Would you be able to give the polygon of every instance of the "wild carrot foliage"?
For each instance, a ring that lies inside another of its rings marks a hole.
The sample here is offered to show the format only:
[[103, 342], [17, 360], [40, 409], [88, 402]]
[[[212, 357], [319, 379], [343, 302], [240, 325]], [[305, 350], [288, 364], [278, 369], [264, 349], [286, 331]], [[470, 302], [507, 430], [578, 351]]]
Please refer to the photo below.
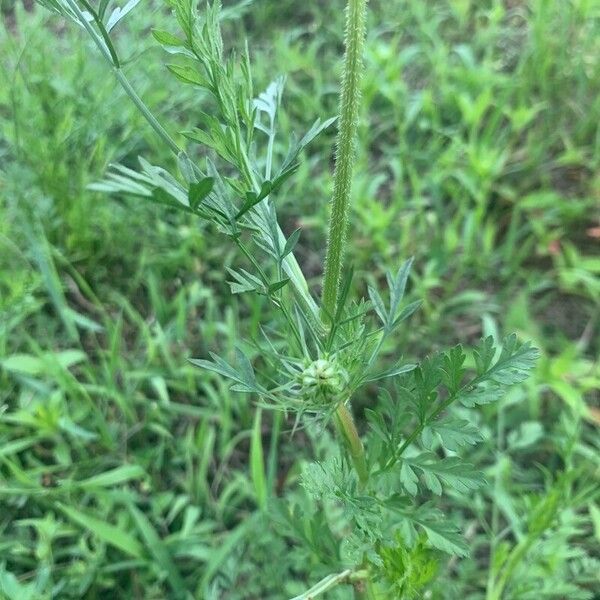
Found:
[[[135, 0], [121, 8], [72, 0], [45, 0], [42, 4], [81, 26], [112, 70], [121, 88], [173, 157], [162, 164], [141, 156], [138, 164], [113, 164], [103, 180], [88, 186], [88, 190], [158, 205], [167, 214], [175, 210], [185, 215], [185, 227], [201, 226], [208, 243], [233, 249], [223, 272], [231, 293], [261, 312], [247, 337], [232, 326], [227, 339], [228, 352], [218, 351], [216, 337], [191, 364], [218, 376], [219, 387], [210, 392], [215, 403], [231, 404], [236, 393], [248, 394], [257, 407], [247, 434], [252, 497], [229, 502], [240, 493], [234, 480], [217, 503], [215, 513], [232, 531], [217, 557], [207, 557], [198, 507], [209, 500], [223, 473], [209, 468], [217, 433], [207, 418], [189, 446], [203, 446], [198, 465], [191, 459], [185, 474], [189, 494], [161, 498], [167, 522], [182, 521], [176, 540], [163, 539], [136, 493], [107, 495], [111, 504], [125, 509], [116, 524], [70, 504], [61, 494], [109, 488], [137, 480], [145, 472], [139, 466], [127, 464], [61, 482], [51, 510], [134, 562], [103, 566], [117, 572], [150, 563], [172, 597], [218, 597], [231, 592], [225, 560], [263, 522], [276, 523], [277, 534], [266, 537], [265, 562], [286, 561], [287, 572], [302, 571], [304, 592], [296, 581], [272, 591], [273, 597], [295, 594], [296, 600], [324, 594], [354, 594], [368, 598], [418, 598], [427, 590], [442, 590], [437, 578], [444, 567], [469, 554], [470, 531], [452, 514], [493, 492], [496, 496], [488, 529], [489, 563], [484, 571], [486, 598], [502, 598], [522, 559], [554, 524], [560, 506], [575, 491], [568, 475], [559, 475], [539, 499], [532, 498], [529, 517], [519, 526], [510, 504], [502, 504], [503, 478], [499, 461], [490, 487], [482, 472], [495, 455], [492, 447], [475, 461], [475, 446], [490, 435], [478, 415], [517, 393], [513, 386], [525, 382], [540, 353], [514, 334], [501, 339], [488, 315], [483, 318], [488, 334], [467, 351], [461, 343], [446, 350], [421, 348], [421, 357], [401, 343], [423, 303], [410, 288], [412, 257], [366, 285], [344, 261], [353, 233], [347, 234], [356, 164], [369, 150], [360, 145], [361, 89], [370, 85], [363, 56], [378, 60], [366, 37], [367, 2], [348, 0], [338, 115], [321, 114], [298, 136], [281, 127], [289, 110], [283, 77], [277, 76], [262, 89], [256, 87], [251, 47], [239, 43], [237, 54], [226, 49], [221, 30], [229, 15], [217, 2], [199, 8], [188, 0], [170, 0], [171, 20], [151, 34], [163, 48], [171, 76], [195, 98], [202, 97], [202, 107], [194, 105], [181, 135], [170, 134], [126, 76], [115, 27], [137, 7]], [[338, 128], [331, 199], [319, 188], [317, 203], [330, 209], [321, 295], [302, 262], [310, 246], [300, 228], [289, 228], [280, 216], [281, 204], [306, 166], [312, 145]], [[310, 438], [317, 459], [301, 464], [287, 495], [278, 492], [277, 449], [283, 438], [290, 446]], [[31, 376], [42, 374], [53, 359], [44, 355], [31, 361], [16, 354], [3, 368]], [[55, 358], [61, 376], [84, 359], [80, 353], [66, 351]], [[86, 432], [67, 419], [61, 427], [81, 437], [98, 435], [109, 445], [112, 431]], [[65, 324], [77, 338], [77, 327], [94, 328], [94, 324], [65, 310]], [[151, 379], [165, 410], [173, 410], [165, 380]], [[175, 409], [191, 418], [203, 417], [202, 409], [189, 398]], [[110, 337], [114, 350], [106, 365], [108, 380], [120, 375], [111, 369], [118, 354], [119, 330]], [[498, 525], [502, 517], [515, 527], [515, 544], [507, 546]], [[38, 255], [50, 281], [57, 276], [42, 248]], [[258, 509], [245, 519], [229, 514], [233, 505], [243, 514], [249, 503]], [[183, 568], [180, 560], [204, 562], [202, 573]], [[21, 488], [13, 490], [14, 497], [27, 497], [29, 482], [21, 476]], [[222, 453], [230, 457], [236, 445], [224, 435]], [[150, 334], [140, 345], [155, 353], [156, 343]], [[59, 287], [53, 301], [60, 307], [67, 301]], [[590, 499], [590, 490], [581, 490], [575, 506]], [[93, 385], [83, 395], [93, 412]], [[169, 433], [157, 423], [152, 430], [161, 437]], [[40, 574], [34, 588], [48, 593]], [[497, 428], [502, 433], [504, 416], [499, 412]], [[377, 26], [377, 4], [369, 20]], [[4, 588], [14, 583], [6, 573]], [[180, 379], [195, 377], [186, 369]], [[521, 435], [536, 435], [531, 427]]]

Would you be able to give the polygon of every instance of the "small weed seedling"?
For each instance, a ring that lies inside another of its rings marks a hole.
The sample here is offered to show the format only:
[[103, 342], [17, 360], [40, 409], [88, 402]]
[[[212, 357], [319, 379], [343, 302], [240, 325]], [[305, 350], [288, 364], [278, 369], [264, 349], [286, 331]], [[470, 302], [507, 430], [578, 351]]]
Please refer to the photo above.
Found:
[[[185, 132], [185, 138], [205, 149], [205, 157], [200, 164], [182, 150], [140, 99], [121, 70], [121, 60], [111, 39], [111, 31], [140, 0], [130, 0], [124, 8], [107, 9], [112, 2], [103, 0], [93, 7], [89, 0], [40, 0], [43, 5], [76, 22], [88, 32], [125, 90], [159, 136], [178, 157], [178, 177], [140, 158], [139, 172], [116, 164], [103, 182], [94, 185], [94, 190], [136, 196], [208, 221], [238, 249], [248, 268], [229, 269], [231, 293], [264, 295], [279, 316], [277, 323], [264, 324], [259, 348], [265, 364], [264, 373], [257, 373], [240, 347], [233, 359], [216, 356], [191, 362], [232, 381], [232, 390], [256, 396], [260, 406], [295, 414], [298, 425], [310, 419], [324, 426], [333, 423], [339, 442], [339, 455], [304, 469], [302, 483], [307, 492], [320, 503], [342, 507], [347, 520], [344, 545], [348, 569], [325, 578], [294, 600], [313, 598], [342, 583], [353, 583], [358, 596], [386, 599], [413, 597], [436, 573], [436, 549], [456, 556], [467, 556], [468, 546], [457, 528], [434, 502], [447, 489], [454, 496], [470, 494], [484, 483], [482, 474], [460, 457], [460, 452], [481, 440], [478, 429], [450, 409], [456, 404], [468, 409], [498, 400], [509, 386], [523, 381], [534, 365], [538, 351], [509, 335], [498, 350], [489, 337], [471, 351], [472, 363], [461, 346], [426, 357], [420, 364], [407, 364], [399, 356], [394, 364], [381, 367], [377, 359], [398, 328], [419, 308], [419, 302], [403, 303], [412, 260], [408, 260], [394, 273], [388, 273], [386, 290], [369, 289], [369, 300], [351, 298], [352, 273], [343, 267], [355, 148], [367, 6], [367, 0], [347, 0], [345, 54], [341, 87], [334, 183], [321, 302], [314, 299], [295, 254], [301, 231], [284, 236], [277, 217], [277, 193], [293, 176], [306, 146], [337, 119], [317, 120], [303, 137], [290, 139], [286, 156], [278, 156], [274, 148], [284, 81], [278, 78], [263, 92], [255, 95], [248, 49], [238, 58], [225, 55], [220, 29], [220, 2], [214, 2], [198, 13], [193, 0], [168, 0], [180, 28], [179, 34], [154, 30], [153, 35], [168, 53], [182, 55], [185, 62], [168, 67], [181, 82], [205, 90], [213, 100], [211, 113], [198, 113], [199, 127]], [[381, 410], [366, 410], [368, 434], [359, 436], [350, 402], [368, 386], [370, 395], [378, 388]], [[254, 454], [252, 467], [259, 505], [266, 506], [268, 499], [260, 453]]]

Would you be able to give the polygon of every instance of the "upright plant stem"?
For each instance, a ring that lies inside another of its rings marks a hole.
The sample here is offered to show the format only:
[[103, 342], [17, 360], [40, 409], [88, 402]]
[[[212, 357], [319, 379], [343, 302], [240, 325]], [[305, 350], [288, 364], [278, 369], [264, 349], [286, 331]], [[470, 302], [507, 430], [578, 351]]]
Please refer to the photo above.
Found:
[[[343, 262], [351, 189], [360, 98], [360, 84], [362, 72], [362, 57], [365, 35], [367, 0], [348, 0], [346, 11], [345, 52], [340, 98], [340, 117], [336, 151], [336, 162], [334, 176], [334, 190], [332, 198], [322, 297], [322, 317], [326, 322], [331, 320], [336, 313]], [[350, 410], [346, 404], [342, 403], [338, 407], [336, 414], [336, 424], [347, 448], [356, 471], [361, 485], [365, 485], [368, 479], [368, 469], [363, 446]]]
[[346, 11], [345, 55], [340, 98], [340, 115], [336, 154], [336, 162], [334, 176], [334, 188], [331, 204], [331, 210], [322, 297], [322, 306], [325, 318], [331, 319], [335, 314], [342, 271], [351, 189], [360, 98], [360, 85], [362, 73], [362, 54], [364, 44], [367, 0], [348, 0]]
[[341, 403], [336, 412], [336, 423], [340, 432], [343, 437], [343, 441], [347, 448], [361, 485], [367, 484], [369, 474], [363, 445], [359, 435], [351, 412], [347, 406]]

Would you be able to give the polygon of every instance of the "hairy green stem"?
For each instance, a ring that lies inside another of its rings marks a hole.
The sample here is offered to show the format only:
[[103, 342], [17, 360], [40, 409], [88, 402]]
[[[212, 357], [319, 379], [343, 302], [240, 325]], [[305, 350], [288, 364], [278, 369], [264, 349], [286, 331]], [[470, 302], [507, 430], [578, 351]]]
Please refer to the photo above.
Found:
[[334, 176], [334, 189], [332, 199], [322, 296], [322, 307], [324, 315], [328, 320], [334, 317], [336, 311], [342, 270], [352, 181], [353, 165], [355, 154], [355, 141], [358, 125], [358, 118], [360, 99], [360, 84], [362, 72], [362, 54], [364, 45], [367, 0], [348, 0], [346, 13], [345, 56], [340, 98], [340, 115], [336, 154], [336, 162]]
[[353, 464], [358, 476], [360, 484], [363, 486], [367, 483], [369, 475], [363, 444], [359, 435], [351, 412], [346, 404], [341, 403], [336, 410], [336, 423], [341, 435], [350, 455]]
[[[362, 56], [366, 27], [366, 10], [368, 0], [348, 0], [346, 11], [345, 51], [343, 72], [340, 96], [340, 118], [336, 149], [336, 162], [334, 176], [334, 189], [332, 199], [322, 296], [321, 315], [324, 321], [331, 322], [336, 312], [342, 272], [355, 151], [355, 141], [357, 130], [360, 99], [360, 83], [362, 71]], [[336, 424], [350, 455], [361, 485], [365, 485], [368, 479], [368, 470], [363, 445], [359, 435], [351, 412], [345, 404], [339, 404], [336, 413]]]

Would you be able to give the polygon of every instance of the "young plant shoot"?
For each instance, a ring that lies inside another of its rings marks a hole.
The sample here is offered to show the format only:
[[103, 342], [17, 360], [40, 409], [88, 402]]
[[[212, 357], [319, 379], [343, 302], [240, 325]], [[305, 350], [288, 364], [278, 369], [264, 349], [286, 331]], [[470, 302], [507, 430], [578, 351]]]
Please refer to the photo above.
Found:
[[[391, 364], [381, 365], [380, 354], [393, 348], [394, 336], [421, 304], [404, 300], [412, 263], [410, 258], [387, 275], [385, 289], [368, 288], [368, 299], [352, 298], [352, 272], [344, 263], [359, 115], [363, 49], [367, 17], [367, 0], [347, 0], [345, 48], [338, 118], [317, 119], [302, 137], [289, 139], [287, 155], [278, 156], [275, 141], [285, 79], [277, 78], [264, 91], [255, 94], [248, 48], [240, 56], [226, 53], [220, 31], [220, 4], [217, 0], [198, 10], [193, 0], [169, 0], [178, 31], [152, 31], [155, 38], [167, 52], [182, 59], [168, 67], [175, 78], [211, 97], [211, 113], [197, 112], [197, 127], [183, 133], [190, 147], [182, 150], [136, 93], [121, 69], [121, 62], [110, 32], [138, 2], [131, 0], [124, 9], [107, 10], [109, 3], [84, 0], [39, 0], [44, 5], [84, 27], [110, 65], [121, 85], [165, 144], [177, 155], [179, 174], [172, 174], [140, 157], [139, 171], [115, 164], [105, 180], [92, 186], [97, 191], [136, 196], [206, 221], [239, 250], [239, 264], [228, 272], [232, 294], [259, 294], [273, 306], [278, 320], [263, 324], [261, 341], [253, 341], [263, 359], [258, 373], [240, 344], [234, 357], [215, 355], [192, 359], [193, 364], [231, 381], [231, 390], [252, 395], [260, 406], [293, 415], [297, 426], [334, 427], [340, 452], [304, 469], [301, 485], [320, 505], [341, 507], [346, 524], [344, 536], [336, 536], [342, 558], [339, 572], [333, 572], [294, 600], [314, 598], [340, 584], [353, 584], [358, 597], [377, 599], [413, 598], [433, 578], [442, 553], [465, 557], [469, 546], [449, 515], [442, 513], [440, 497], [447, 492], [453, 498], [468, 496], [485, 483], [482, 474], [460, 455], [482, 437], [468, 417], [468, 410], [499, 400], [510, 386], [523, 382], [534, 365], [538, 351], [511, 334], [498, 348], [489, 337], [468, 352], [459, 345], [423, 358], [419, 364], [406, 363], [399, 354]], [[301, 231], [285, 236], [276, 216], [279, 191], [293, 178], [304, 150], [316, 136], [335, 124], [337, 131], [334, 181], [321, 300], [312, 293], [296, 255]], [[354, 397], [378, 395], [380, 410], [365, 409], [365, 427], [357, 427], [351, 404]], [[284, 519], [301, 518], [284, 509]], [[258, 504], [269, 505], [264, 496]]]

